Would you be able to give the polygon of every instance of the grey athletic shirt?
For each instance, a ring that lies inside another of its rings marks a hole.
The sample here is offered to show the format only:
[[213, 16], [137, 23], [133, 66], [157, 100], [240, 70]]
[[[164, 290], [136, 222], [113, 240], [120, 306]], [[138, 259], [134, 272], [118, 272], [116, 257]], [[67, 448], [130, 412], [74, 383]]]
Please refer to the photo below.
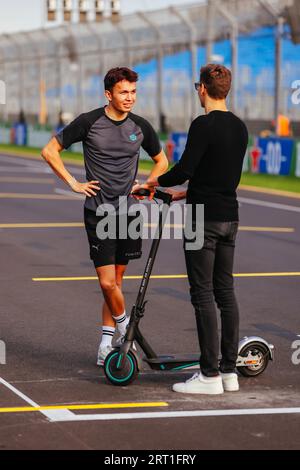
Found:
[[74, 143], [83, 142], [84, 158], [87, 181], [98, 180], [101, 188], [96, 197], [86, 198], [85, 207], [96, 212], [98, 206], [104, 203], [112, 204], [118, 210], [119, 196], [128, 196], [128, 205], [138, 202], [129, 196], [137, 174], [139, 156], [141, 146], [152, 158], [161, 152], [161, 145], [157, 135], [150, 123], [141, 117], [131, 113], [122, 121], [111, 120], [106, 114], [104, 108], [99, 108], [90, 112], [82, 114], [55, 136], [58, 141], [66, 150]]

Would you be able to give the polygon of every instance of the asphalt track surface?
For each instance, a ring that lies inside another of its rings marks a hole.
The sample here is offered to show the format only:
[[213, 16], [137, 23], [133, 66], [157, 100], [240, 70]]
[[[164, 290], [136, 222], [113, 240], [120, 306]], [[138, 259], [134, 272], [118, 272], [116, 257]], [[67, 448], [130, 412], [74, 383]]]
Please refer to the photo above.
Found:
[[[88, 254], [86, 235], [82, 226], [83, 200], [70, 192], [51, 172], [44, 162], [2, 155], [0, 159], [0, 213], [1, 295], [0, 338], [6, 345], [6, 365], [0, 365], [0, 449], [99, 449], [112, 450], [149, 449], [153, 450], [210, 449], [300, 449], [300, 366], [292, 363], [292, 345], [300, 336], [299, 304], [300, 278], [300, 199], [239, 190], [241, 227], [238, 237], [235, 264], [235, 282], [241, 317], [240, 335], [259, 335], [275, 345], [275, 361], [257, 378], [240, 378], [240, 391], [214, 397], [176, 394], [171, 389], [172, 383], [185, 380], [192, 372], [161, 373], [152, 371], [146, 366], [132, 385], [117, 388], [107, 383], [102, 370], [95, 366], [99, 337], [102, 298]], [[189, 299], [187, 279], [183, 277], [172, 279], [169, 275], [185, 275], [185, 270], [181, 240], [163, 240], [153, 274], [166, 277], [151, 280], [147, 296], [149, 303], [141, 327], [154, 349], [162, 354], [198, 351], [194, 317]], [[128, 311], [134, 301], [140, 280], [125, 279], [124, 288]], [[141, 275], [151, 241], [145, 241], [143, 258], [130, 264], [126, 275]], [[70, 166], [71, 173], [83, 180], [83, 168]]]

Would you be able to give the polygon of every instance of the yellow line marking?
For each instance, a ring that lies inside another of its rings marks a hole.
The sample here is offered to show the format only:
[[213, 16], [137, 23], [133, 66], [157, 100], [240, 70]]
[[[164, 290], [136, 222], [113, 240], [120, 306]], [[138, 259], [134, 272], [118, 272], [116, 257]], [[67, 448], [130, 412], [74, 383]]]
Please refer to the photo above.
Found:
[[39, 194], [19, 193], [0, 193], [0, 198], [5, 199], [39, 199], [60, 200], [77, 200], [75, 201], [81, 200], [76, 197], [66, 196], [62, 196], [50, 194]]
[[[17, 228], [78, 228], [83, 228], [85, 223], [77, 222], [73, 222], [67, 223], [63, 222], [61, 223], [16, 223], [0, 224], [0, 228], [10, 228], [8, 229]], [[240, 226], [239, 231], [259, 232], [290, 233], [294, 233], [296, 228], [284, 227], [270, 227]], [[166, 224], [166, 227], [173, 228], [183, 228], [183, 224]], [[146, 227], [151, 227], [156, 226], [156, 224], [145, 224]], [[58, 198], [61, 198], [59, 195]], [[69, 197], [62, 197], [67, 198]]]
[[[88, 276], [84, 277], [65, 277], [43, 278], [32, 278], [33, 281], [43, 282], [54, 281], [80, 281], [82, 280], [87, 281], [94, 280], [98, 280], [98, 277], [94, 276]], [[183, 279], [187, 278], [187, 275], [153, 275], [149, 278], [154, 279]], [[142, 275], [129, 275], [122, 278], [125, 280], [137, 280], [142, 279]]]
[[[184, 274], [179, 275], [175, 275], [151, 275], [150, 279], [180, 279], [187, 278], [187, 275], [182, 275]], [[142, 279], [143, 276], [139, 275], [127, 275], [129, 276], [124, 276], [124, 279], [131, 280], [138, 279]]]
[[[254, 231], [261, 232], [276, 232], [291, 233], [295, 231], [295, 229], [294, 228], [282, 227], [268, 227], [244, 226], [240, 226], [238, 231], [247, 231], [256, 232]], [[167, 228], [184, 228], [184, 224], [165, 224], [166, 229]], [[157, 224], [150, 223], [150, 224], [146, 223], [144, 227], [157, 227]]]
[[[291, 277], [296, 276], [300, 276], [300, 272], [276, 272], [270, 273], [241, 273], [233, 274], [234, 277], [285, 277], [289, 276]], [[94, 276], [89, 276], [85, 277], [59, 277], [37, 278], [32, 278], [32, 281], [39, 282], [49, 282], [72, 281], [85, 281], [98, 280], [98, 277]], [[177, 275], [154, 275], [150, 276], [150, 279], [186, 279], [188, 275], [182, 274]], [[142, 275], [127, 275], [129, 276], [124, 276], [124, 280], [138, 280], [142, 279]]]
[[26, 183], [41, 184], [45, 183], [46, 184], [54, 184], [56, 180], [48, 178], [41, 179], [37, 178], [16, 177], [0, 177], [0, 182], [15, 183]]
[[240, 226], [239, 229], [239, 231], [245, 231], [256, 232], [254, 231], [261, 232], [270, 232], [287, 233], [291, 233], [295, 232], [295, 229], [294, 228], [282, 227], [258, 227], [244, 226]]
[[[163, 226], [166, 228], [184, 228], [184, 224], [167, 224], [167, 223]], [[150, 228], [156, 228], [158, 225], [158, 223], [145, 223], [144, 226]]]
[[[84, 227], [83, 223], [76, 222], [73, 223], [31, 223], [9, 224], [0, 224], [0, 228], [54, 228], [61, 227], [59, 228], [76, 227]], [[182, 228], [185, 226], [182, 224], [165, 224], [166, 229], [167, 228]], [[146, 223], [144, 227], [157, 227], [157, 224], [150, 224]]]
[[141, 403], [122, 403], [100, 404], [72, 405], [55, 405], [51, 406], [29, 407], [22, 407], [0, 408], [0, 413], [8, 413], [29, 412], [33, 412], [51, 410], [82, 410], [105, 409], [120, 409], [135, 408], [158, 407], [165, 407], [170, 406], [165, 402], [145, 402]]
[[98, 280], [98, 277], [92, 276], [88, 277], [56, 277], [50, 278], [52, 277], [46, 278], [32, 278], [32, 281], [37, 282], [50, 282], [73, 281], [87, 281]]
[[238, 189], [255, 192], [259, 193], [263, 193], [273, 195], [275, 195], [287, 197], [298, 199], [300, 199], [300, 193], [292, 192], [283, 190], [279, 190], [266, 188], [262, 188], [254, 186], [246, 185], [240, 185]]
[[[239, 226], [239, 231], [245, 231], [256, 232], [254, 231], [261, 232], [276, 232], [291, 233], [295, 232], [295, 228], [283, 227], [266, 227], [246, 226]], [[184, 224], [165, 224], [165, 227], [170, 228], [184, 228]], [[148, 227], [155, 227], [158, 225], [156, 224], [147, 224], [146, 222], [145, 226]]]
[[234, 274], [234, 277], [287, 277], [300, 276], [300, 272], [277, 272], [275, 273], [244, 273]]
[[84, 227], [84, 223], [76, 223], [70, 222], [72, 223], [29, 223], [9, 224], [0, 224], [0, 228], [58, 228], [79, 227]]

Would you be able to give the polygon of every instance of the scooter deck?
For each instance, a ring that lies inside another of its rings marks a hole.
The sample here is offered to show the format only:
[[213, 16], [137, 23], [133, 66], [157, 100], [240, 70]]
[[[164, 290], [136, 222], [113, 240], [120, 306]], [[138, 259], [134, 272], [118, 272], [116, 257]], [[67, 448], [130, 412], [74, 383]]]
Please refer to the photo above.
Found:
[[190, 369], [199, 368], [199, 353], [197, 354], [185, 354], [181, 355], [175, 354], [161, 355], [154, 358], [150, 358], [144, 357], [143, 360], [149, 364], [152, 369], [157, 370], [173, 370]]

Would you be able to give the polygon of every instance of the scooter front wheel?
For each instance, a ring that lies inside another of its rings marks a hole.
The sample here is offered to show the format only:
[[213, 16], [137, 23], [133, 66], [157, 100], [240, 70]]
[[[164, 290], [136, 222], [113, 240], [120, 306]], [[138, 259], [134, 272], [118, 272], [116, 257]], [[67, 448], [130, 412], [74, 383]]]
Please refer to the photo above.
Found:
[[138, 364], [135, 355], [132, 351], [129, 351], [126, 356], [125, 361], [122, 367], [118, 369], [118, 364], [120, 360], [119, 350], [114, 350], [106, 357], [104, 365], [104, 371], [107, 378], [110, 383], [117, 386], [124, 386], [129, 384], [134, 381], [138, 374]]

